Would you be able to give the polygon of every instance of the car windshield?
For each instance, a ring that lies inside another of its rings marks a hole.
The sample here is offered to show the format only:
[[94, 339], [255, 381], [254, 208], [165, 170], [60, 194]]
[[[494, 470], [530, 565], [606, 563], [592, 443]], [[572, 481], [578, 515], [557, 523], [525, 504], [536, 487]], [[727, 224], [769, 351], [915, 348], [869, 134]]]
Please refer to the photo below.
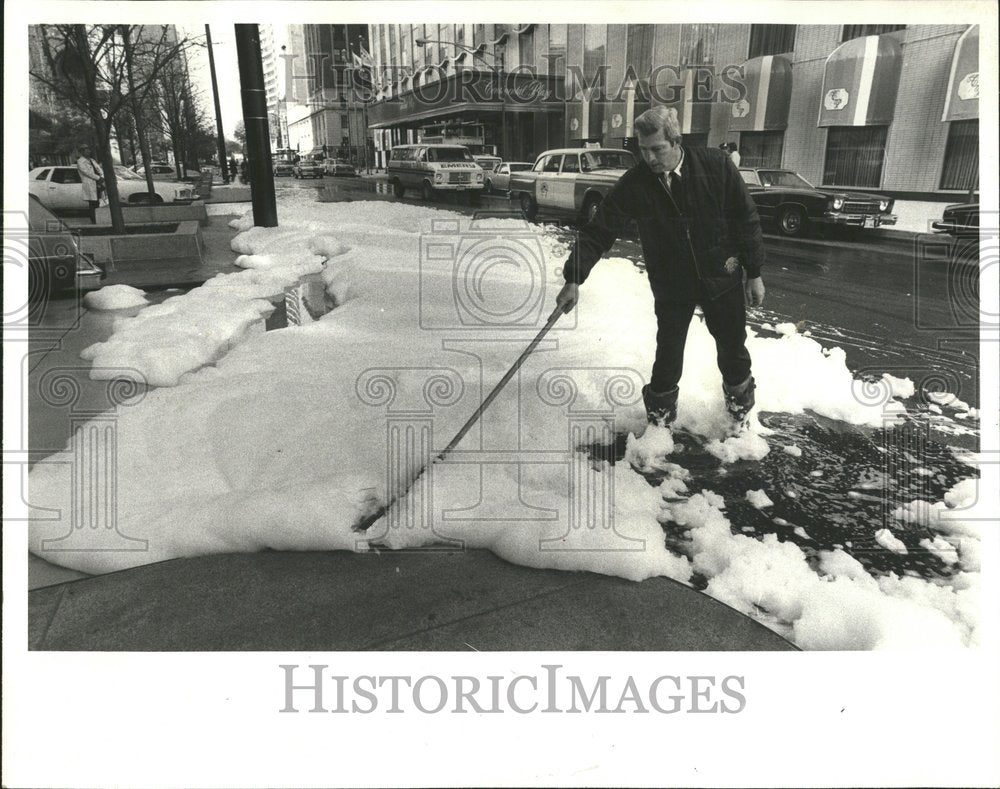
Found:
[[427, 160], [430, 162], [450, 162], [475, 161], [467, 149], [456, 147], [454, 148], [431, 148], [427, 150]]
[[788, 188], [814, 189], [812, 185], [798, 174], [790, 171], [768, 171], [760, 170], [759, 175], [762, 184], [766, 187], [770, 186]]
[[582, 156], [582, 168], [583, 172], [600, 169], [628, 169], [636, 164], [632, 154], [626, 151], [602, 151], [586, 151]]

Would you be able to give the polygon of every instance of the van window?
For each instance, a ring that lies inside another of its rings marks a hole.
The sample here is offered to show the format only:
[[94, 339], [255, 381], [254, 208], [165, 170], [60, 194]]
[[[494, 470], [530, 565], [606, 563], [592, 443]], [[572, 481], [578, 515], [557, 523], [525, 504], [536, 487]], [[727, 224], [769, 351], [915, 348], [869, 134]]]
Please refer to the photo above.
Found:
[[435, 162], [451, 162], [474, 161], [473, 157], [466, 148], [455, 147], [428, 148], [428, 161]]
[[420, 149], [416, 154], [415, 158], [420, 162], [424, 162], [428, 161], [428, 153], [427, 149]]

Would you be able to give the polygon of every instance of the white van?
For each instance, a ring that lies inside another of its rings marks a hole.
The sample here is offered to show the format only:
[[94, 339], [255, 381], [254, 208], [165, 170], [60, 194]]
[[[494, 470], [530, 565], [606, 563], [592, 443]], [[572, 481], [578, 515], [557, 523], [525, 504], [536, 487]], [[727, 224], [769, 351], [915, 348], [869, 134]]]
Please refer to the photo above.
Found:
[[466, 147], [457, 145], [431, 144], [396, 145], [391, 151], [387, 171], [395, 196], [402, 197], [407, 189], [418, 189], [425, 200], [432, 200], [437, 192], [468, 192], [472, 198], [482, 191], [485, 174]]

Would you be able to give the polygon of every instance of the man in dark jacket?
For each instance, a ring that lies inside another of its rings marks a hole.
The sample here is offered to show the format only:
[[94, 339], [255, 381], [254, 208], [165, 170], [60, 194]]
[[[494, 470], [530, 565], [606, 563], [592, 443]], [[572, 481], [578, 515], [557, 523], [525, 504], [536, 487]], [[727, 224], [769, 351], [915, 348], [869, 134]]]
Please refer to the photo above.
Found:
[[745, 427], [754, 401], [755, 384], [746, 344], [745, 303], [758, 307], [764, 300], [764, 287], [760, 272], [764, 259], [762, 235], [757, 210], [738, 171], [726, 152], [715, 148], [691, 148], [683, 146], [676, 109], [659, 107], [644, 112], [635, 122], [641, 162], [625, 173], [602, 202], [592, 221], [581, 230], [576, 245], [564, 269], [566, 282], [556, 301], [568, 311], [579, 299], [578, 289], [602, 255], [607, 252], [632, 219], [637, 223], [658, 323], [656, 356], [649, 384], [642, 389], [649, 422], [669, 427], [676, 417], [686, 335], [696, 304], [701, 306], [707, 327], [715, 340], [726, 405], [735, 432]]

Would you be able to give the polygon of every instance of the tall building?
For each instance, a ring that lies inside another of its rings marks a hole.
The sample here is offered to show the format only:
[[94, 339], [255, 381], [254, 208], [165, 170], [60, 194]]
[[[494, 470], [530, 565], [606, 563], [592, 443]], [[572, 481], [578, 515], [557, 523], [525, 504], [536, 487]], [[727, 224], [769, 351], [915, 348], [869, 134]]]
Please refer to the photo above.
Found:
[[275, 45], [273, 26], [268, 24], [258, 24], [266, 103], [268, 115], [271, 151], [285, 146], [280, 119], [279, 103], [280, 99], [278, 67], [278, 60]]
[[302, 25], [303, 57], [291, 59], [293, 90], [305, 104], [288, 105], [288, 137], [295, 141], [301, 155], [316, 158], [344, 158], [360, 166], [371, 160], [371, 144], [368, 137], [366, 118], [367, 106], [362, 93], [353, 88], [356, 72], [355, 55], [369, 48], [368, 29], [366, 25]]
[[650, 106], [665, 105], [677, 108], [687, 145], [737, 144], [745, 164], [793, 169], [817, 185], [876, 189], [899, 198], [953, 200], [978, 187], [978, 27], [959, 24], [925, 25], [755, 25], [714, 23], [677, 25], [569, 24], [471, 25], [371, 25], [370, 31], [376, 76], [376, 95], [368, 114], [381, 165], [393, 145], [408, 142], [450, 140], [499, 154], [509, 160], [523, 160], [550, 147], [595, 145], [633, 147], [633, 119]]

